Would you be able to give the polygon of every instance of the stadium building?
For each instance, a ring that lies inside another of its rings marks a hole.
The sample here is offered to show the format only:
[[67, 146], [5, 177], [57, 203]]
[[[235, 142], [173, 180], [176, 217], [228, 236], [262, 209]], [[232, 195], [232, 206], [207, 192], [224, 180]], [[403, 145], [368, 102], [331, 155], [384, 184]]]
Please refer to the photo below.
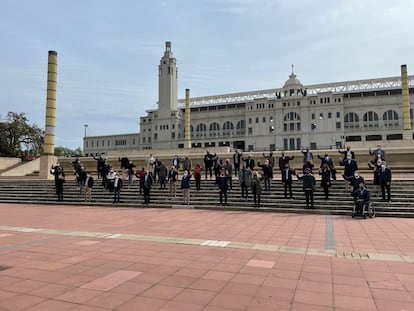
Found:
[[407, 76], [406, 65], [401, 66], [401, 76], [352, 81], [327, 83], [314, 85], [303, 85], [294, 72], [293, 67], [288, 79], [281, 88], [238, 93], [192, 98], [186, 89], [186, 99], [177, 99], [177, 87], [178, 73], [176, 60], [173, 55], [170, 42], [166, 42], [164, 54], [161, 59], [158, 70], [159, 76], [159, 94], [158, 109], [147, 110], [145, 116], [140, 117], [140, 133], [100, 136], [84, 136], [83, 150], [85, 157], [99, 153], [124, 152], [153, 149], [157, 150], [185, 148], [208, 148], [226, 146], [247, 151], [282, 150], [296, 150], [306, 146], [312, 149], [323, 149], [342, 148], [349, 142], [372, 142], [371, 145], [379, 142], [413, 140], [413, 110], [409, 108], [414, 96], [414, 76]]

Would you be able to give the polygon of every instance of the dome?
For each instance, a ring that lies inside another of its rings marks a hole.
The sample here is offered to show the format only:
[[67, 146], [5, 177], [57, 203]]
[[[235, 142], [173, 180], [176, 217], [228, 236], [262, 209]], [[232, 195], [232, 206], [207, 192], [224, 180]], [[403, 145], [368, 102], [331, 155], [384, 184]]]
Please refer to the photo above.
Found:
[[293, 89], [295, 90], [299, 90], [303, 88], [303, 84], [301, 83], [299, 79], [297, 79], [295, 73], [294, 75], [293, 70], [288, 80], [285, 83], [283, 87], [283, 89], [289, 90]]

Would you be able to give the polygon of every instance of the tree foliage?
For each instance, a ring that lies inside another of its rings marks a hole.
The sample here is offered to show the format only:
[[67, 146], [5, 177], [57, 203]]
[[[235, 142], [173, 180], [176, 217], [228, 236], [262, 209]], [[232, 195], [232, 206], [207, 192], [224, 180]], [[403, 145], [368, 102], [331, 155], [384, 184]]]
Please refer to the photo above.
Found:
[[30, 125], [28, 120], [24, 113], [9, 112], [5, 118], [0, 120], [0, 156], [5, 156], [18, 157], [24, 154], [39, 155], [42, 151], [43, 145], [44, 131], [35, 124]]
[[60, 146], [56, 147], [55, 148], [54, 156], [65, 157], [71, 157], [82, 156], [82, 151], [79, 147], [74, 150], [72, 150], [68, 148]]

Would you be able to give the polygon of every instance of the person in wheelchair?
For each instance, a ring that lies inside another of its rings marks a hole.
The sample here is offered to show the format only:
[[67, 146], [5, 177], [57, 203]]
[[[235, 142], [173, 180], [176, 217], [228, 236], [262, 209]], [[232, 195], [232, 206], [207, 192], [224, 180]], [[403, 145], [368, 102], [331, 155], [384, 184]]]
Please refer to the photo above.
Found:
[[355, 205], [355, 211], [353, 216], [365, 216], [365, 213], [364, 209], [365, 209], [369, 206], [370, 200], [370, 193], [365, 187], [365, 186], [364, 182], [360, 182], [358, 186], [358, 189], [354, 191]]

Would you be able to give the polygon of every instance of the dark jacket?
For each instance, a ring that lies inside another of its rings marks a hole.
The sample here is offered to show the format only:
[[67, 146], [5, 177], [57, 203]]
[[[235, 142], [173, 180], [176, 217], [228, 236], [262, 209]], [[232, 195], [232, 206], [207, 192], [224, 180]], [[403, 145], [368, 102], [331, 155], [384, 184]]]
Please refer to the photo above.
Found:
[[379, 170], [379, 184], [382, 185], [386, 185], [386, 184], [391, 182], [392, 177], [391, 170], [389, 168], [385, 167], [383, 172], [381, 167]]
[[292, 175], [295, 175], [295, 172], [290, 169], [285, 167], [282, 171], [281, 174], [282, 178], [282, 182], [290, 184], [292, 183]]
[[219, 176], [216, 181], [216, 184], [218, 188], [222, 191], [226, 191], [228, 190], [229, 178], [228, 176]]
[[358, 170], [358, 166], [356, 161], [352, 159], [348, 162], [348, 160], [343, 161], [344, 171], [344, 176], [348, 178], [354, 175], [355, 170]]
[[315, 177], [311, 174], [307, 175], [306, 174], [297, 178], [300, 180], [302, 180], [303, 184], [303, 190], [306, 191], [312, 190], [313, 191], [315, 187], [316, 183]]
[[87, 177], [85, 181], [85, 186], [90, 187], [88, 188], [93, 188], [94, 182], [94, 180], [92, 176], [88, 177], [90, 178]]
[[143, 177], [143, 188], [147, 189], [151, 189], [153, 183], [153, 179], [151, 174], [148, 171]]
[[254, 166], [255, 168], [255, 163], [254, 159], [249, 157], [249, 158], [246, 159], [244, 158], [241, 159], [246, 163], [245, 167], [246, 165], [246, 168], [250, 168], [253, 172]]
[[281, 156], [278, 161], [280, 170], [283, 170], [289, 162], [290, 161], [294, 159], [294, 156], [291, 157], [287, 156]]

